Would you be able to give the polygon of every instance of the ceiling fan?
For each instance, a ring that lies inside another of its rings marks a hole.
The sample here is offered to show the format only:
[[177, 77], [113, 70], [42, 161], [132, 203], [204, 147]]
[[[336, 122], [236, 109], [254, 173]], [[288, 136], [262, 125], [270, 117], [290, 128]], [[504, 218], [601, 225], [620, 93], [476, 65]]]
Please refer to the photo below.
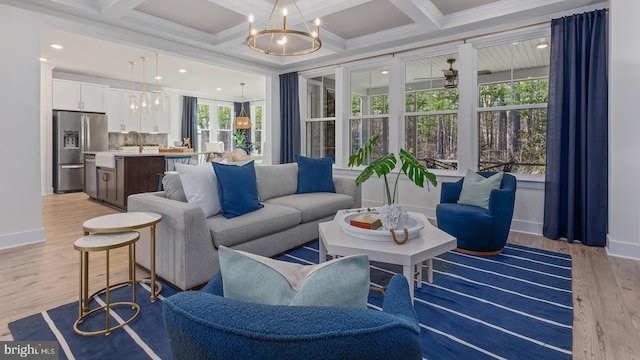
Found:
[[454, 58], [450, 58], [452, 59], [447, 59], [447, 63], [449, 63], [450, 67], [449, 69], [443, 70], [444, 75], [445, 79], [444, 83], [444, 87], [449, 89], [450, 88], [456, 88], [458, 84], [458, 70], [454, 69], [453, 68], [453, 63], [457, 60]]

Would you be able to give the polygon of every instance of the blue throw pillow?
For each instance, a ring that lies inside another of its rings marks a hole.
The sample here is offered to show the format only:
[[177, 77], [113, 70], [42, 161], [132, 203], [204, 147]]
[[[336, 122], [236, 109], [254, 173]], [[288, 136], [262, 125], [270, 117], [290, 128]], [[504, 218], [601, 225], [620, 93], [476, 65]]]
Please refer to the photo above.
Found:
[[297, 193], [328, 192], [336, 193], [333, 181], [332, 171], [333, 155], [318, 159], [310, 158], [297, 154], [295, 155], [298, 166], [298, 178]]
[[214, 162], [212, 163], [218, 182], [218, 190], [222, 211], [222, 215], [226, 218], [233, 218], [264, 207], [258, 200], [258, 196], [254, 163], [255, 162], [251, 161], [241, 166], [222, 164]]
[[304, 265], [277, 260], [219, 246], [220, 271], [223, 282], [223, 297], [249, 302], [273, 305], [302, 306], [332, 306], [366, 308], [369, 291], [370, 279], [369, 261], [367, 255], [355, 255], [342, 257], [326, 262], [314, 265]]

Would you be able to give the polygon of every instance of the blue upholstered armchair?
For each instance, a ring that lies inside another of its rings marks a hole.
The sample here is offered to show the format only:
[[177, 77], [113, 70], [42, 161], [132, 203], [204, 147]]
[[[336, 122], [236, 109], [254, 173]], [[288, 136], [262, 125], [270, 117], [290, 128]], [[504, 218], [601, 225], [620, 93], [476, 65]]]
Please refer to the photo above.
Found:
[[[491, 191], [488, 209], [470, 205], [458, 204], [464, 178], [456, 182], [441, 183], [441, 196], [440, 203], [436, 208], [437, 223], [439, 228], [457, 238], [458, 251], [482, 255], [491, 255], [499, 253], [506, 243], [513, 215], [517, 179], [512, 175], [505, 173], [502, 179], [500, 189]], [[477, 172], [486, 178], [496, 173], [494, 172]]]
[[420, 330], [418, 321], [413, 308], [406, 279], [400, 275], [394, 275], [387, 288], [382, 311], [342, 307], [321, 307], [283, 306], [248, 303], [223, 297], [222, 279], [219, 272], [202, 291], [186, 291], [172, 296], [164, 300], [163, 315], [171, 346], [174, 359], [398, 359], [421, 359]]

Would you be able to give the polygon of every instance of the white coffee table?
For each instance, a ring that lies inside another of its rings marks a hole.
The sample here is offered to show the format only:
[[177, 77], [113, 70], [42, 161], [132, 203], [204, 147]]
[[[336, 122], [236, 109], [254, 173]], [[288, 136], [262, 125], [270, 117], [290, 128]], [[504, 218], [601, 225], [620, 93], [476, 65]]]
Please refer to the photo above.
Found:
[[421, 288], [422, 270], [421, 263], [428, 261], [428, 281], [433, 283], [433, 272], [432, 259], [437, 256], [456, 248], [457, 242], [456, 238], [432, 225], [423, 214], [410, 212], [411, 216], [423, 220], [425, 224], [418, 237], [410, 240], [405, 245], [399, 245], [391, 241], [379, 241], [367, 240], [351, 236], [344, 232], [338, 221], [346, 212], [342, 210], [337, 212], [335, 218], [331, 221], [319, 224], [319, 262], [325, 262], [327, 254], [342, 256], [361, 254], [367, 254], [370, 260], [403, 266], [403, 275], [407, 278], [412, 300], [414, 295], [414, 288], [413, 283], [417, 267], [418, 278], [417, 287]]

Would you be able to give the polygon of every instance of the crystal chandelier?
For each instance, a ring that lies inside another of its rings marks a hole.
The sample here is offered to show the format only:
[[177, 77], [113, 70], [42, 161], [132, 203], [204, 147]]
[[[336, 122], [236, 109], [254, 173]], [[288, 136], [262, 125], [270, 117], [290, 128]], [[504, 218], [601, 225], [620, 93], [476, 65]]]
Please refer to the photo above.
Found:
[[[282, 6], [281, 0], [276, 0], [273, 8], [263, 30], [258, 31], [253, 27], [254, 15], [249, 16], [249, 34], [246, 39], [245, 42], [250, 48], [261, 53], [279, 56], [292, 56], [310, 54], [320, 49], [321, 43], [319, 36], [319, 27], [320, 23], [319, 19], [315, 19], [315, 31], [312, 32], [308, 23], [300, 12], [295, 0], [290, 1], [297, 13], [300, 21], [304, 26], [306, 30], [287, 29], [287, 17], [288, 13], [287, 9]], [[276, 27], [279, 22], [279, 14], [282, 14], [282, 28]]]

